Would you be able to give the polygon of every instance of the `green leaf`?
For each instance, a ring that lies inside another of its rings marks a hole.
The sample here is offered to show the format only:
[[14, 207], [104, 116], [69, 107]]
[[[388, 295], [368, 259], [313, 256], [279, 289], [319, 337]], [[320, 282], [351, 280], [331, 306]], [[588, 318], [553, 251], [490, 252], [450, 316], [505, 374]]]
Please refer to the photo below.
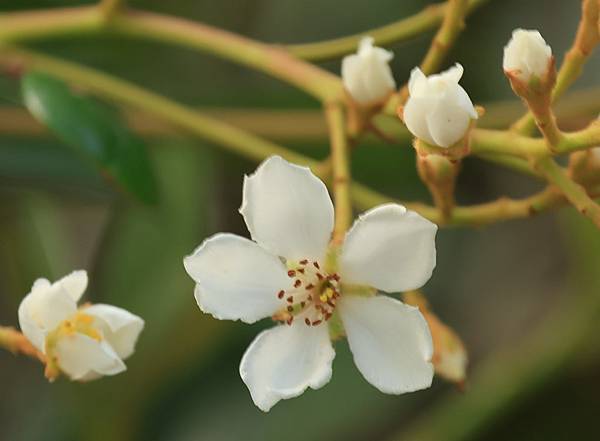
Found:
[[79, 154], [94, 163], [105, 178], [147, 203], [155, 203], [157, 199], [157, 185], [143, 141], [130, 131], [115, 110], [91, 98], [80, 95], [71, 90], [67, 84], [49, 75], [38, 72], [30, 72], [22, 79], [22, 91], [25, 104], [34, 117], [47, 126], [62, 140]]

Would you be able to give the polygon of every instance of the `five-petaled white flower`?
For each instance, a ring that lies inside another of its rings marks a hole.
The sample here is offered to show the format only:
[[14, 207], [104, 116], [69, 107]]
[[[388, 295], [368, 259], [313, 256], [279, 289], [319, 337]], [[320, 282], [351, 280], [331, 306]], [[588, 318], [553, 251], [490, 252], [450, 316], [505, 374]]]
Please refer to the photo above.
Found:
[[[88, 381], [107, 375], [114, 375], [127, 370], [123, 360], [132, 355], [138, 337], [144, 326], [144, 320], [120, 308], [105, 304], [85, 305], [78, 308], [77, 304], [87, 287], [88, 279], [86, 271], [78, 270], [51, 284], [47, 279], [42, 278], [35, 281], [31, 291], [21, 302], [18, 312], [20, 326], [23, 333], [36, 348], [46, 356], [47, 366], [62, 372], [73, 380]], [[51, 380], [58, 373], [51, 374]]]
[[465, 134], [469, 127], [471, 120], [479, 117], [467, 93], [458, 83], [463, 74], [463, 67], [458, 63], [444, 72], [426, 77], [418, 67], [412, 70], [408, 85], [410, 96], [403, 110], [403, 119], [408, 129], [414, 136], [423, 140], [430, 144], [445, 148], [449, 147], [459, 141]]
[[517, 29], [513, 31], [511, 39], [504, 49], [503, 66], [504, 71], [510, 73], [523, 81], [528, 82], [532, 76], [541, 77], [546, 75], [550, 67], [550, 63], [552, 56], [552, 51], [541, 35], [538, 30], [531, 30]]
[[333, 206], [325, 185], [307, 168], [288, 163], [276, 155], [263, 162], [254, 174], [245, 179], [241, 212], [254, 241], [232, 234], [217, 234], [209, 238], [184, 260], [185, 269], [196, 282], [195, 297], [201, 309], [219, 319], [241, 320], [249, 324], [270, 316], [281, 321], [280, 325], [260, 333], [246, 351], [240, 364], [240, 374], [249, 389], [255, 404], [265, 412], [280, 400], [298, 396], [309, 387], [316, 389], [326, 384], [331, 377], [334, 352], [328, 330], [328, 321], [337, 316], [343, 325], [356, 365], [367, 381], [385, 393], [399, 394], [429, 387], [433, 377], [431, 335], [426, 322], [419, 310], [390, 297], [375, 295], [376, 291], [397, 292], [419, 288], [430, 278], [436, 260], [435, 243], [436, 225], [397, 204], [382, 205], [363, 214], [348, 232], [342, 246], [335, 255], [338, 264], [332, 267], [329, 244], [334, 222]]
[[373, 46], [374, 39], [370, 37], [365, 37], [360, 41], [357, 53], [349, 55], [343, 58], [342, 63], [342, 78], [344, 86], [354, 100], [361, 104], [374, 104], [383, 99], [389, 94], [396, 89], [396, 86], [389, 63], [393, 57], [393, 53], [382, 48]]

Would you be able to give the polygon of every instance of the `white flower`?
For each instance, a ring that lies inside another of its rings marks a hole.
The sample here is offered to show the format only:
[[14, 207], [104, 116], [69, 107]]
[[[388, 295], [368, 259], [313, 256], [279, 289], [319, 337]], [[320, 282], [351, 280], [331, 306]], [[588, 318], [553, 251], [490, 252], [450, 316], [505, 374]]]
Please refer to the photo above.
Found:
[[362, 104], [374, 103], [383, 99], [391, 92], [397, 88], [390, 68], [388, 64], [393, 57], [393, 53], [382, 48], [373, 46], [374, 39], [370, 37], [365, 37], [360, 41], [357, 53], [344, 57], [342, 61], [342, 77], [344, 86], [354, 100]]
[[254, 241], [233, 234], [221, 233], [209, 238], [184, 260], [185, 269], [196, 282], [195, 297], [201, 309], [219, 319], [240, 320], [250, 324], [268, 316], [281, 321], [280, 325], [260, 333], [247, 350], [241, 362], [240, 373], [258, 407], [266, 412], [280, 400], [301, 395], [308, 387], [318, 389], [330, 381], [334, 353], [328, 330], [328, 321], [333, 317], [341, 318], [357, 368], [370, 383], [385, 393], [399, 394], [429, 387], [432, 380], [432, 341], [428, 326], [419, 310], [390, 297], [374, 295], [376, 291], [397, 292], [419, 288], [430, 278], [436, 260], [435, 245], [436, 225], [397, 204], [379, 206], [363, 214], [348, 232], [337, 258], [337, 269], [330, 268], [331, 256], [328, 248], [334, 223], [334, 209], [325, 185], [306, 168], [291, 164], [275, 155], [264, 161], [254, 174], [245, 179], [241, 212]]
[[73, 380], [86, 381], [98, 378], [104, 375], [115, 375], [127, 369], [123, 361], [132, 354], [138, 337], [144, 326], [143, 320], [125, 310], [106, 304], [86, 305], [78, 308], [77, 304], [85, 290], [88, 282], [87, 273], [80, 269], [51, 284], [46, 278], [36, 280], [30, 293], [24, 298], [19, 307], [18, 313], [21, 330], [33, 345], [46, 356], [48, 366], [54, 366]]
[[504, 49], [503, 68], [505, 72], [509, 72], [524, 82], [528, 82], [532, 75], [539, 77], [543, 77], [548, 71], [552, 53], [551, 49], [537, 30], [529, 30], [517, 29], [512, 32], [512, 37]]
[[418, 67], [412, 70], [408, 85], [410, 96], [404, 108], [403, 115], [404, 122], [411, 133], [416, 137], [422, 139], [430, 144], [445, 148], [449, 147], [461, 139], [465, 134], [470, 124], [471, 119], [477, 119], [478, 115], [467, 93], [458, 83], [463, 73], [463, 68], [458, 62], [455, 66], [441, 73], [426, 77]]

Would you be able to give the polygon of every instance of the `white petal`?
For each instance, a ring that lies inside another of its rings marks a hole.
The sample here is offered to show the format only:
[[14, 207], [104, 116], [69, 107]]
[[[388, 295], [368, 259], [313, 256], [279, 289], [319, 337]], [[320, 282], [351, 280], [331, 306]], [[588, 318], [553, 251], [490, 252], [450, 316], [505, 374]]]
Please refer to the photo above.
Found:
[[123, 360], [129, 357], [134, 351], [135, 345], [140, 334], [144, 327], [144, 321], [139, 317], [123, 309], [111, 305], [101, 304], [96, 304], [83, 309], [83, 312], [99, 319], [102, 331], [104, 337], [120, 358]]
[[463, 97], [457, 94], [453, 96], [449, 94], [455, 91], [449, 91], [447, 96], [439, 100], [436, 104], [429, 112], [426, 118], [428, 127], [435, 144], [441, 147], [449, 147], [459, 141], [465, 134], [469, 126], [471, 118], [470, 113], [463, 108], [459, 102], [459, 98]]
[[419, 95], [425, 92], [427, 83], [427, 78], [420, 68], [414, 67], [411, 72], [408, 84], [409, 92], [411, 96]]
[[513, 31], [511, 39], [504, 49], [503, 68], [506, 71], [511, 71], [525, 81], [529, 80], [531, 75], [542, 76], [547, 72], [552, 54], [551, 49], [537, 30], [529, 30], [517, 29]]
[[323, 386], [330, 380], [332, 373], [332, 363], [335, 353], [329, 338], [328, 327], [323, 325], [310, 327], [295, 322], [292, 326], [280, 325], [260, 333], [248, 348], [242, 359], [240, 366], [240, 375], [250, 391], [254, 403], [262, 410], [266, 412], [280, 400], [299, 396], [308, 388], [317, 389]]
[[430, 277], [436, 262], [435, 237], [437, 226], [421, 216], [397, 204], [386, 204], [374, 208], [361, 215], [347, 234], [345, 240], [340, 258], [341, 279], [345, 283], [368, 285], [387, 292], [397, 292], [420, 288]]
[[292, 164], [277, 156], [272, 156], [263, 162], [253, 175], [246, 177], [244, 181], [243, 202], [240, 211], [254, 240], [266, 249], [279, 256], [294, 260], [310, 259], [318, 260], [323, 257], [333, 229], [333, 206], [325, 185], [306, 167], [302, 167]]
[[432, 98], [426, 97], [413, 96], [411, 95], [407, 101], [403, 111], [403, 119], [405, 124], [408, 129], [414, 136], [423, 140], [430, 144], [435, 145], [435, 141], [430, 133], [428, 124], [427, 123], [427, 116], [431, 110], [435, 105], [436, 101]]
[[77, 308], [76, 303], [71, 296], [64, 288], [61, 284], [56, 283], [51, 285], [47, 279], [38, 279], [34, 284], [31, 291], [22, 301], [19, 307], [18, 314], [21, 329], [23, 333], [34, 346], [39, 350], [45, 352], [45, 337], [47, 333], [53, 330], [64, 320], [70, 317], [76, 312]]
[[67, 292], [76, 303], [80, 300], [87, 287], [88, 283], [88, 278], [86, 270], [77, 270], [55, 282], [54, 285], [60, 286], [63, 290]]
[[368, 103], [371, 99], [366, 83], [363, 79], [362, 72], [362, 60], [357, 54], [352, 54], [344, 57], [342, 61], [341, 73], [344, 87], [350, 94], [354, 100], [360, 103]]
[[287, 269], [280, 259], [250, 240], [231, 234], [218, 234], [208, 239], [189, 256], [184, 259], [184, 265], [188, 274], [197, 282], [195, 297], [201, 309], [219, 319], [241, 320], [250, 323], [272, 315], [279, 309], [286, 306], [276, 297], [280, 290], [288, 290], [291, 286], [291, 280], [287, 275]]
[[356, 101], [363, 104], [375, 102], [382, 99], [393, 90], [397, 88], [388, 62], [393, 58], [393, 53], [382, 48], [373, 46], [374, 38], [366, 37], [360, 41], [357, 54], [347, 55], [342, 61], [342, 77], [345, 88]]
[[445, 71], [438, 75], [442, 78], [449, 83], [458, 83], [462, 77], [464, 70], [463, 66], [459, 63], [454, 63], [456, 64]]
[[430, 362], [433, 352], [433, 343], [427, 323], [418, 309], [386, 296], [365, 297], [351, 296], [342, 296], [339, 302], [339, 309], [355, 364], [367, 381], [384, 393], [399, 394], [427, 388], [431, 385], [434, 369]]
[[106, 341], [98, 341], [86, 335], [76, 333], [60, 338], [57, 342], [55, 348], [55, 353], [60, 369], [73, 380], [83, 381], [84, 379], [97, 378], [94, 374], [105, 375], [114, 375], [125, 371], [126, 367], [122, 361], [111, 347]]

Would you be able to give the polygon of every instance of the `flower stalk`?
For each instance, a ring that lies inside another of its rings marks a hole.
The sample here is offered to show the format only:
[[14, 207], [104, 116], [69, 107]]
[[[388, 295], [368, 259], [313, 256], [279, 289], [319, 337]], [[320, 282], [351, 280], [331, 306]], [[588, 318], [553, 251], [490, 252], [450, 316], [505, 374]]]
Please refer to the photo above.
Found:
[[426, 185], [432, 196], [435, 205], [438, 209], [440, 213], [440, 223], [445, 225], [451, 217], [455, 204], [455, 185], [456, 179], [460, 170], [460, 160], [452, 159], [442, 155], [436, 154], [420, 154], [417, 149], [416, 161], [417, 163], [417, 170], [420, 178]]
[[335, 221], [332, 239], [333, 245], [340, 246], [346, 233], [353, 219], [350, 189], [351, 175], [350, 170], [348, 146], [344, 124], [344, 113], [340, 104], [336, 103], [326, 104], [325, 111], [330, 133], [332, 176], [332, 180], [331, 184], [335, 201]]
[[45, 363], [45, 356], [33, 346], [25, 336], [14, 328], [0, 326], [0, 347], [1, 347], [15, 354], [22, 354]]

